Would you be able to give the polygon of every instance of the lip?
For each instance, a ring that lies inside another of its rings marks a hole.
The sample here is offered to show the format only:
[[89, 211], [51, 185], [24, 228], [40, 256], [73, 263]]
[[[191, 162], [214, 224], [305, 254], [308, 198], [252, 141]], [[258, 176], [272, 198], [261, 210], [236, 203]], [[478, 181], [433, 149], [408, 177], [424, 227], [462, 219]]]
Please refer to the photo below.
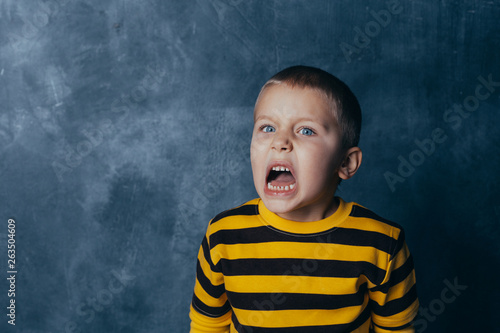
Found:
[[295, 175], [294, 169], [291, 163], [287, 161], [271, 161], [273, 162], [269, 163], [266, 169], [266, 177], [264, 187], [264, 193], [267, 195], [280, 197], [293, 195], [297, 190], [297, 183], [295, 183], [295, 185], [293, 189], [286, 191], [278, 191], [269, 189], [267, 185], [267, 177], [269, 174], [272, 168], [278, 166], [282, 166], [289, 169], [290, 172], [295, 179], [297, 179]]

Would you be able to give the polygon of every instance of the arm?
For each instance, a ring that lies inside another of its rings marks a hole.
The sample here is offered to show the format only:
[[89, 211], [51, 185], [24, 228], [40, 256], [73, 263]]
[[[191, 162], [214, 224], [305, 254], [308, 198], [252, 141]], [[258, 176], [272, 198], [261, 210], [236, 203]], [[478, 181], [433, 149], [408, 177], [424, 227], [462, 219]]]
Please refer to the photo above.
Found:
[[405, 242], [403, 229], [401, 230], [387, 265], [386, 276], [381, 284], [369, 289], [370, 303], [372, 310], [372, 321], [374, 325], [374, 332], [379, 333], [415, 333], [412, 322], [417, 313], [419, 305], [416, 290], [416, 284], [414, 267], [412, 257]]
[[191, 320], [191, 326], [190, 333], [229, 333], [229, 327], [231, 320], [231, 312], [225, 313], [227, 314], [223, 316], [218, 318], [213, 318], [203, 315], [198, 312], [191, 306], [189, 315]]
[[224, 281], [222, 271], [213, 264], [208, 239], [209, 231], [203, 240], [198, 254], [196, 280], [193, 297], [190, 309], [191, 327], [191, 333], [206, 333], [210, 332], [217, 333], [224, 333], [229, 332], [229, 328], [232, 313], [225, 291]]
[[392, 327], [390, 330], [375, 326], [374, 331], [374, 332], [379, 333], [415, 333], [415, 329], [414, 329], [413, 325], [411, 325], [407, 327], [406, 328], [394, 330]]

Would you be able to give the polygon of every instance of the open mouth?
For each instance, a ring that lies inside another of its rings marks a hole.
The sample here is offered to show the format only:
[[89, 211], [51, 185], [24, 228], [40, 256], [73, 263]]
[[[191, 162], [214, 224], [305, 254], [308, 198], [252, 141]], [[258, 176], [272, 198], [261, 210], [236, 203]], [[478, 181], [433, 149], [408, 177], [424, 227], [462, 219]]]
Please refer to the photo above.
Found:
[[285, 166], [281, 165], [276, 165], [271, 168], [268, 175], [266, 179], [267, 185], [267, 189], [273, 191], [290, 191], [294, 189], [296, 185], [296, 180], [289, 168]]

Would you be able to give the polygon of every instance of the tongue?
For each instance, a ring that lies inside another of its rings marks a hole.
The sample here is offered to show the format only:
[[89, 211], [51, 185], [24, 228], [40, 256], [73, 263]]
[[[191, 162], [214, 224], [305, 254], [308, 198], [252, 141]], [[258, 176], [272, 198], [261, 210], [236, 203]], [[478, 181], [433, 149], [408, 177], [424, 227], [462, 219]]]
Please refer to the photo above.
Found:
[[295, 183], [295, 179], [290, 172], [280, 172], [275, 179], [271, 181], [271, 185], [274, 186], [283, 186], [290, 185], [294, 183]]

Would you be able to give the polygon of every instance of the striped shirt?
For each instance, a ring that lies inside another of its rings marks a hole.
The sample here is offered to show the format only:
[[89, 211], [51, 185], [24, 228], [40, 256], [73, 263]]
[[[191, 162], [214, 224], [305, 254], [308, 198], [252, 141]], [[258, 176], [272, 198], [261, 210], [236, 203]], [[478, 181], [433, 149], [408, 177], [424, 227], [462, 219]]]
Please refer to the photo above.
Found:
[[340, 205], [334, 214], [320, 221], [298, 222], [284, 219], [268, 210], [260, 199], [254, 199], [236, 208], [223, 212], [211, 220], [199, 251], [197, 265], [197, 275], [191, 307], [191, 332], [270, 332], [302, 333], [315, 332], [414, 332], [411, 322], [416, 315], [418, 307], [413, 261], [406, 245], [402, 227], [384, 219], [356, 203], [347, 203], [339, 198]]

